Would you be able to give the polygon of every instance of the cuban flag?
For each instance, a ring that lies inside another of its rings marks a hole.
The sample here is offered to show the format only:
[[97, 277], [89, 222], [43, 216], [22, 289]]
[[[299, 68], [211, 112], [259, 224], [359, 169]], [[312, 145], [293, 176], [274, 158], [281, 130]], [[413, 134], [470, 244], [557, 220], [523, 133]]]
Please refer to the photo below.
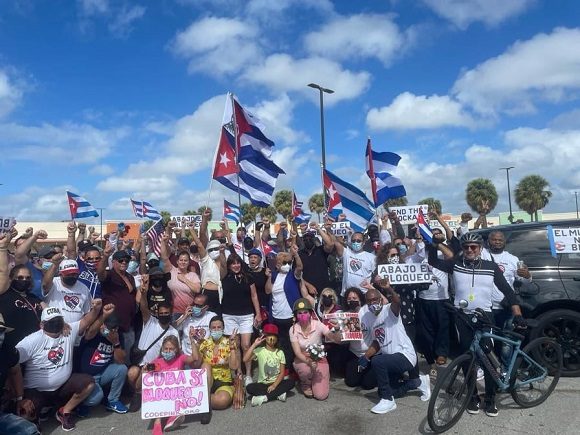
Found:
[[162, 217], [158, 210], [153, 207], [150, 202], [142, 201], [137, 201], [130, 199], [132, 207], [134, 213], [137, 218], [145, 218], [153, 220], [158, 220]]
[[370, 138], [368, 139], [366, 151], [366, 171], [371, 181], [371, 188], [375, 207], [378, 207], [386, 202], [387, 200], [406, 196], [406, 191], [400, 179], [393, 175], [401, 158], [398, 154], [390, 152], [376, 152], [372, 150]]
[[430, 243], [432, 243], [432, 239], [433, 235], [432, 231], [426, 220], [421, 208], [419, 208], [419, 212], [417, 216], [417, 226], [420, 232], [423, 239]]
[[223, 213], [223, 217], [230, 220], [234, 221], [238, 226], [239, 224], [241, 219], [241, 215], [240, 208], [224, 199]]
[[232, 94], [228, 93], [216, 155], [214, 161], [213, 178], [229, 189], [244, 196], [250, 200], [252, 204], [261, 207], [270, 206], [278, 175], [286, 173], [272, 161], [272, 150], [274, 143], [263, 134], [261, 125], [258, 119], [242, 107]]
[[297, 200], [295, 193], [293, 191], [292, 200], [292, 214], [295, 223], [300, 224], [309, 222], [311, 218], [311, 214], [307, 214], [303, 212], [302, 208], [303, 206], [303, 202]]
[[341, 179], [327, 170], [324, 170], [323, 178], [328, 195], [328, 214], [336, 218], [339, 214], [344, 213], [352, 228], [356, 231], [364, 231], [369, 221], [373, 218], [375, 211], [371, 202], [361, 190]]
[[99, 215], [96, 209], [84, 198], [80, 196], [69, 191], [66, 191], [71, 215], [71, 219], [83, 218], [92, 217], [98, 217]]

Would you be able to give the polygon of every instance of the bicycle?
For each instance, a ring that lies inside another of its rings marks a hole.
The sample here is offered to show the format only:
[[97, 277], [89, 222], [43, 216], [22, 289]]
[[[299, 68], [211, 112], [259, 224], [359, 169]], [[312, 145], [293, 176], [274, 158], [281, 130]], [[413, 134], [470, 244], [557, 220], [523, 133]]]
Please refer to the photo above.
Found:
[[[452, 361], [443, 372], [439, 374], [430, 399], [428, 410], [428, 424], [435, 433], [445, 432], [455, 425], [461, 418], [476, 388], [476, 372], [478, 366], [490, 373], [500, 392], [509, 392], [516, 403], [523, 408], [534, 407], [544, 402], [553, 391], [559, 380], [562, 367], [562, 352], [559, 344], [554, 340], [547, 337], [540, 337], [527, 344], [522, 351], [521, 346], [525, 336], [516, 332], [502, 329], [492, 325], [483, 310], [478, 309], [466, 313], [467, 301], [459, 301], [460, 308], [448, 307], [458, 313], [458, 318], [468, 323], [474, 331], [474, 337], [469, 350]], [[503, 359], [503, 364], [498, 359], [489, 343], [491, 338], [510, 348]]]

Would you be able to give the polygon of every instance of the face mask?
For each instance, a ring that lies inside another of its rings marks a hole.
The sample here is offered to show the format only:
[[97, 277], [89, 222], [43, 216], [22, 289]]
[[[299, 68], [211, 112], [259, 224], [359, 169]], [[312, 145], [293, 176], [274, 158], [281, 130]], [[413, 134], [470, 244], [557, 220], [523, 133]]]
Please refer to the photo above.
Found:
[[333, 303], [333, 300], [331, 296], [322, 296], [322, 305], [326, 307], [330, 307]]
[[400, 254], [403, 255], [408, 252], [408, 248], [405, 244], [401, 244], [398, 246]]
[[315, 245], [314, 240], [311, 238], [309, 237], [303, 240], [305, 248], [309, 250], [313, 248]]
[[275, 336], [267, 336], [265, 342], [266, 340], [266, 344], [271, 347], [275, 347], [278, 341], [278, 338]]
[[21, 293], [26, 292], [28, 292], [32, 287], [32, 283], [31, 281], [21, 280], [13, 280], [11, 283], [11, 287], [15, 290]]
[[202, 308], [195, 306], [192, 309], [192, 316], [195, 317], [200, 317], [202, 314]]
[[393, 256], [388, 258], [388, 263], [391, 264], [399, 264], [399, 256]]
[[374, 315], [378, 315], [381, 311], [383, 306], [382, 303], [376, 303], [374, 304], [370, 304], [369, 307], [369, 311], [373, 313]]
[[67, 286], [72, 286], [77, 282], [78, 278], [79, 277], [71, 276], [73, 277], [64, 276], [66, 277], [61, 277], [62, 282]]
[[280, 272], [285, 273], [289, 273], [291, 269], [291, 265], [287, 264], [285, 264], [280, 267]]
[[209, 257], [213, 260], [215, 260], [219, 257], [220, 253], [219, 251], [213, 251], [208, 253]]
[[51, 267], [53, 263], [49, 261], [43, 261], [42, 265], [41, 266], [42, 270], [46, 271]]
[[353, 250], [353, 251], [357, 252], [361, 250], [362, 248], [362, 242], [352, 242], [351, 246]]
[[45, 322], [44, 323], [43, 328], [45, 332], [57, 334], [61, 334], [64, 327], [64, 318], [60, 317], [58, 317]]
[[311, 318], [310, 313], [299, 313], [298, 315], [297, 313], [297, 318], [298, 322], [302, 325], [307, 325]]
[[162, 358], [166, 361], [170, 361], [174, 359], [176, 355], [176, 352], [174, 351], [170, 351], [166, 352], [161, 352], [161, 354]]
[[92, 261], [90, 262], [85, 262], [86, 268], [92, 271], [94, 271], [96, 269], [98, 262]]
[[211, 335], [212, 339], [216, 341], [222, 338], [223, 334], [223, 330], [215, 330], [210, 332], [210, 337]]
[[109, 333], [110, 335], [110, 331], [109, 329], [105, 327], [101, 332], [101, 333], [103, 337], [108, 337]]
[[168, 315], [159, 315], [158, 318], [159, 323], [163, 325], [167, 325], [170, 324], [171, 320], [171, 315], [167, 314]]
[[131, 274], [137, 271], [139, 265], [137, 261], [135, 261], [131, 260], [128, 264], [127, 268], [127, 272]]
[[355, 311], [360, 306], [360, 302], [356, 300], [351, 300], [347, 301], [347, 309], [350, 311]]
[[153, 287], [155, 287], [159, 288], [163, 286], [164, 279], [154, 279], [150, 281]]

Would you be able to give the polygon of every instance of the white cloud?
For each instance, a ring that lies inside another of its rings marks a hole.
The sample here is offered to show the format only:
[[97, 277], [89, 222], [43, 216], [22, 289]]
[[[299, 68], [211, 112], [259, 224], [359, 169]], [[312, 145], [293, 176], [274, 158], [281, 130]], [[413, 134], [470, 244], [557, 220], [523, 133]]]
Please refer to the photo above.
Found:
[[96, 166], [89, 171], [91, 174], [103, 176], [107, 176], [112, 175], [115, 171], [113, 167], [109, 165], [105, 164], [101, 164]]
[[423, 0], [435, 13], [451, 22], [460, 29], [466, 29], [471, 23], [478, 22], [482, 22], [489, 26], [495, 26], [510, 18], [521, 14], [528, 9], [535, 3], [535, 0]]
[[410, 46], [414, 38], [414, 31], [401, 32], [390, 15], [358, 14], [346, 17], [339, 17], [323, 25], [320, 30], [306, 35], [305, 40], [305, 45], [308, 51], [315, 54], [342, 60], [369, 58], [376, 58], [387, 66], [391, 63], [394, 57], [399, 56]]
[[276, 142], [279, 139], [288, 144], [294, 144], [301, 142], [307, 142], [311, 140], [305, 133], [292, 127], [294, 103], [285, 93], [275, 100], [261, 102], [258, 106], [250, 107], [249, 110], [259, 118], [261, 122], [265, 127], [263, 133], [269, 138]]
[[276, 147], [273, 153], [272, 158], [275, 163], [285, 171], [285, 174], [279, 176], [276, 186], [276, 190], [285, 189], [292, 189], [297, 178], [312, 178], [312, 173], [311, 169], [316, 169], [319, 171], [320, 166], [318, 165], [319, 158], [315, 152], [311, 149], [304, 151], [295, 146], [287, 146], [289, 147], [278, 148]]
[[5, 116], [11, 112], [21, 101], [23, 94], [23, 87], [22, 85], [12, 72], [7, 69], [0, 69], [0, 118]]
[[327, 13], [332, 13], [334, 7], [331, 1], [327, 0], [279, 0], [275, 1], [267, 0], [250, 0], [247, 4], [246, 11], [249, 16], [255, 16], [257, 15], [265, 18], [285, 13], [291, 8], [299, 8], [297, 7], [316, 10]]
[[78, 4], [80, 9], [81, 14], [87, 16], [93, 16], [105, 14], [109, 11], [109, 4], [108, 0], [78, 0]]
[[341, 64], [319, 57], [296, 59], [286, 54], [275, 54], [270, 56], [261, 64], [252, 66], [244, 71], [242, 77], [244, 81], [267, 87], [274, 93], [293, 91], [304, 93], [318, 102], [318, 94], [306, 86], [309, 82], [320, 83], [326, 87], [334, 90], [335, 94], [325, 97], [325, 105], [332, 105], [339, 101], [356, 98], [369, 88], [371, 77], [367, 71], [354, 72], [342, 68]]
[[176, 180], [167, 176], [163, 176], [157, 177], [147, 176], [139, 178], [135, 177], [117, 176], [112, 176], [101, 182], [96, 186], [97, 190], [116, 192], [134, 192], [137, 196], [142, 195], [146, 196], [149, 192], [157, 190], [166, 191], [174, 189], [177, 185]]
[[473, 127], [475, 123], [471, 116], [464, 111], [460, 103], [447, 96], [434, 95], [430, 96], [418, 96], [408, 92], [404, 92], [396, 97], [390, 105], [379, 108], [373, 108], [368, 112], [366, 121], [369, 128], [378, 131], [392, 129], [396, 130], [415, 129], [431, 129], [445, 127]]
[[474, 68], [463, 73], [453, 86], [453, 94], [462, 104], [471, 106], [480, 113], [491, 116], [497, 115], [498, 111], [513, 113], [531, 112], [535, 110], [534, 104], [537, 100], [557, 102], [576, 97], [572, 93], [580, 88], [580, 51], [576, 49], [580, 44], [580, 29], [557, 28], [550, 34], [538, 34], [528, 41], [517, 42], [500, 55], [484, 62]]
[[130, 8], [124, 6], [109, 24], [108, 28], [113, 35], [123, 38], [127, 36], [133, 29], [133, 23], [143, 17], [146, 11], [145, 7], [136, 5]]

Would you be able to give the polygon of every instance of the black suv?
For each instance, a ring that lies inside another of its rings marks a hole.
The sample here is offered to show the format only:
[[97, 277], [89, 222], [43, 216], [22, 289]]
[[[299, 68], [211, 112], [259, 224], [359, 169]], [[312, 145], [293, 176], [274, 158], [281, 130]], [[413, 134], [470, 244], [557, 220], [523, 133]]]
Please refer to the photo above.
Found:
[[545, 335], [556, 339], [561, 344], [564, 358], [563, 376], [580, 376], [580, 254], [558, 254], [558, 258], [552, 257], [547, 234], [547, 226], [551, 225], [556, 228], [580, 227], [580, 220], [537, 222], [499, 226], [476, 231], [486, 240], [490, 232], [496, 230], [502, 231], [506, 238], [506, 250], [525, 262], [532, 274], [532, 284], [515, 285], [515, 292], [517, 293], [525, 318], [535, 318], [540, 324], [530, 332], [530, 339]]

